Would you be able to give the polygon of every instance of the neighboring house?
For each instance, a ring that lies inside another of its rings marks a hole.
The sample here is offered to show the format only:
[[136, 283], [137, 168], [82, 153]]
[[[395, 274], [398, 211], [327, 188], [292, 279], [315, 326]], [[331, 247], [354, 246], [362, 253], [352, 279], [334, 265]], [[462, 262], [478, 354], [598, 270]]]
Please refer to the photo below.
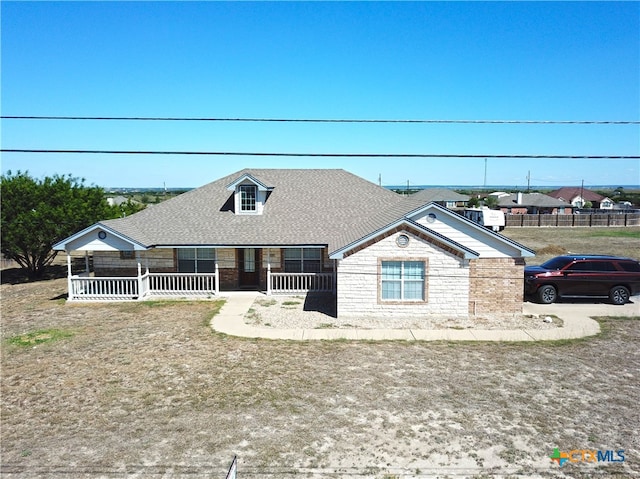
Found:
[[117, 196], [107, 198], [107, 203], [111, 206], [119, 206], [126, 203], [130, 202], [133, 204], [143, 204], [137, 200], [131, 199], [121, 195], [117, 195]]
[[498, 198], [498, 207], [506, 214], [572, 214], [573, 210], [572, 206], [566, 202], [540, 193], [509, 193], [499, 192], [491, 194]]
[[615, 202], [609, 198], [587, 189], [579, 187], [564, 187], [548, 193], [548, 196], [567, 202], [576, 208], [583, 208], [586, 202], [591, 202], [591, 208], [598, 209], [613, 209]]
[[514, 314], [522, 311], [524, 259], [535, 255], [530, 249], [478, 225], [437, 203], [424, 201], [419, 195], [404, 197], [343, 170], [283, 169], [245, 169], [125, 218], [99, 222], [54, 245], [55, 250], [93, 252], [93, 274], [72, 275], [69, 255], [69, 300], [137, 300], [153, 295], [190, 296], [242, 289], [261, 290], [270, 293], [335, 292], [338, 316], [415, 316], [444, 315], [458, 318], [486, 314]]
[[614, 203], [613, 209], [618, 210], [630, 210], [633, 208], [633, 204], [631, 202], [627, 201], [622, 201], [615, 204]]
[[445, 188], [427, 188], [410, 195], [413, 199], [418, 199], [424, 203], [433, 202], [437, 203], [450, 209], [463, 208], [466, 206], [470, 198], [469, 196], [460, 194], [452, 190]]

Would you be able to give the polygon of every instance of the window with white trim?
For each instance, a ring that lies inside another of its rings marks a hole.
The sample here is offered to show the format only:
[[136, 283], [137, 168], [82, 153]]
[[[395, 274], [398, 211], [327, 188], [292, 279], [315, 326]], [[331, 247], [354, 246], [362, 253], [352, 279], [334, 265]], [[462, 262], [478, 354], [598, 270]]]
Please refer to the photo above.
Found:
[[239, 185], [240, 203], [240, 212], [255, 212], [256, 210], [257, 187], [254, 185]]
[[215, 272], [216, 252], [215, 248], [181, 248], [177, 250], [178, 268], [178, 272], [191, 273], [208, 273]]
[[422, 261], [381, 261], [381, 299], [389, 301], [423, 301], [425, 288], [425, 263]]
[[321, 272], [322, 250], [318, 248], [286, 248], [284, 251], [284, 272]]

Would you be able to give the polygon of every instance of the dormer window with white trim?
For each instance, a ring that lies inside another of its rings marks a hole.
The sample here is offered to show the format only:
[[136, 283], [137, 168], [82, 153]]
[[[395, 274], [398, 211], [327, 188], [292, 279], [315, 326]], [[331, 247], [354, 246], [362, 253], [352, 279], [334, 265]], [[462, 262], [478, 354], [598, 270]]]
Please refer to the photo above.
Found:
[[239, 185], [240, 201], [240, 211], [245, 213], [252, 212], [252, 213], [256, 211], [257, 189], [256, 185]]
[[266, 185], [248, 173], [246, 173], [227, 186], [227, 189], [234, 192], [234, 214], [258, 215], [262, 215], [268, 194], [273, 188]]

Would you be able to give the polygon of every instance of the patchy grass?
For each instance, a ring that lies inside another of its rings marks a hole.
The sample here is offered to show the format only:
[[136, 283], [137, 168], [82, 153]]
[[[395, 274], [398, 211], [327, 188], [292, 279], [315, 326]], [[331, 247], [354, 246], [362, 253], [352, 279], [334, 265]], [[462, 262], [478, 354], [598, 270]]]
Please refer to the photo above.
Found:
[[45, 343], [55, 342], [61, 339], [68, 338], [73, 336], [73, 332], [57, 329], [46, 329], [18, 335], [8, 338], [7, 340], [10, 344], [23, 347], [28, 346], [33, 346]]
[[618, 228], [596, 228], [591, 232], [591, 237], [606, 237], [623, 238], [627, 238], [640, 239], [640, 231], [636, 228], [626, 228], [622, 229]]
[[258, 304], [265, 307], [269, 307], [274, 305], [278, 303], [277, 302], [275, 299], [257, 299]]
[[547, 255], [558, 256], [563, 255], [568, 253], [568, 250], [564, 247], [555, 244], [551, 244], [538, 249], [536, 252], [537, 255]]
[[539, 264], [555, 256], [568, 253], [581, 254], [608, 254], [627, 257], [638, 258], [638, 241], [640, 237], [640, 227], [576, 227], [574, 228], [506, 228], [502, 234], [536, 251], [536, 257], [527, 260], [527, 264]]
[[245, 315], [245, 320], [247, 324], [258, 325], [260, 325], [262, 321], [261, 319], [261, 315], [254, 308], [250, 308]]
[[328, 329], [335, 328], [335, 325], [332, 323], [322, 323], [318, 325], [313, 329]]

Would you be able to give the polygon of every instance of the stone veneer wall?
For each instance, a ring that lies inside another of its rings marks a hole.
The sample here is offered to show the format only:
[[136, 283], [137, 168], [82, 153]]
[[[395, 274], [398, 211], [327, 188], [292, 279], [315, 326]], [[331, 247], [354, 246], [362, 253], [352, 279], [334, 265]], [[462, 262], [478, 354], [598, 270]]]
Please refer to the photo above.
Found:
[[[338, 266], [337, 295], [337, 308], [339, 317], [367, 316], [412, 317], [444, 315], [454, 318], [468, 317], [469, 291], [469, 269], [464, 259], [435, 245], [426, 238], [418, 236], [406, 231], [395, 231], [390, 235], [372, 243], [339, 261]], [[426, 301], [405, 303], [387, 303], [380, 300], [380, 287], [379, 264], [380, 259], [389, 260], [414, 260], [423, 259], [427, 262], [426, 269]], [[411, 239], [406, 247], [399, 247], [396, 243], [397, 237], [404, 232]]]
[[[120, 252], [102, 251], [95, 251], [93, 255], [93, 268], [96, 276], [136, 276], [138, 272], [137, 267], [138, 261], [134, 255], [133, 259], [121, 259]], [[175, 272], [174, 253], [172, 249], [153, 249], [148, 251], [139, 252], [140, 260], [144, 273], [147, 263], [151, 272]]]
[[469, 316], [496, 315], [510, 315], [522, 313], [524, 280], [524, 261], [519, 258], [482, 258], [470, 261]]

